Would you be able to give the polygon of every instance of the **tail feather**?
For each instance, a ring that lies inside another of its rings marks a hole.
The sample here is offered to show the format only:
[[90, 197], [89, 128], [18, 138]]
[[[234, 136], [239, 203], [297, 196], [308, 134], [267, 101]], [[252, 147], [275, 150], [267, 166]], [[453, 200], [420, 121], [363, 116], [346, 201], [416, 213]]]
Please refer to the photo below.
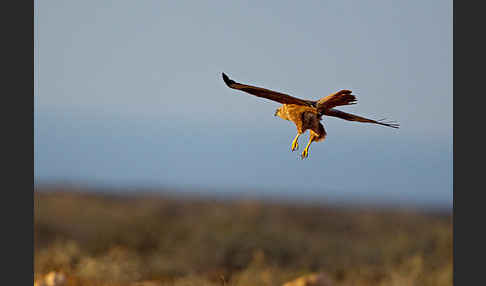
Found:
[[337, 92], [328, 96], [324, 97], [317, 101], [316, 107], [319, 112], [323, 112], [325, 110], [330, 109], [337, 106], [348, 105], [356, 104], [356, 99], [355, 95], [352, 94], [352, 91], [348, 90], [341, 90]]
[[314, 136], [313, 141], [318, 142], [323, 141], [326, 137], [327, 134], [325, 130], [323, 125], [320, 123], [319, 122], [318, 129], [318, 133], [313, 134]]

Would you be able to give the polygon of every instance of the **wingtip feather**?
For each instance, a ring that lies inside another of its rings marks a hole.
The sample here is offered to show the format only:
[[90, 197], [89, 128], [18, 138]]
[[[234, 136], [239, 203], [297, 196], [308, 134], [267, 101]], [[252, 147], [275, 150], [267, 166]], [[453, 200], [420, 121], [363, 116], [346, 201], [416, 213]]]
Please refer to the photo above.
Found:
[[230, 87], [232, 83], [233, 85], [234, 81], [233, 81], [223, 72], [222, 75], [223, 79], [226, 84], [226, 85]]
[[377, 122], [382, 125], [397, 129], [399, 129], [400, 125], [397, 121], [384, 121], [387, 119], [380, 119], [382, 120], [378, 120]]

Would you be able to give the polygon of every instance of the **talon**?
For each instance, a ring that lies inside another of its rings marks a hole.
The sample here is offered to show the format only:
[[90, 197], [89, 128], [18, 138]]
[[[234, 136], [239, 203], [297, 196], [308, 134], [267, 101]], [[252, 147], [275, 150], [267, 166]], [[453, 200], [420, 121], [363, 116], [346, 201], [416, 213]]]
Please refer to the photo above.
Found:
[[299, 147], [298, 141], [300, 134], [298, 133], [292, 142], [291, 146], [291, 150], [292, 152], [298, 149]]
[[306, 149], [305, 148], [301, 155], [301, 159], [304, 159], [308, 157], [308, 150]]
[[296, 141], [294, 141], [291, 146], [291, 150], [292, 152], [296, 150], [298, 150], [299, 146], [298, 142]]

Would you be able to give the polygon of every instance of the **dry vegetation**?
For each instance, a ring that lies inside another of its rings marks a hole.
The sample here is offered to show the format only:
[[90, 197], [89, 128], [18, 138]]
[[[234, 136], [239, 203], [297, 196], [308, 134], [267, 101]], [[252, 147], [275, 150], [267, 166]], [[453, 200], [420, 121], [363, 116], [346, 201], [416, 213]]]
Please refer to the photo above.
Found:
[[[325, 273], [335, 285], [452, 285], [452, 222], [450, 213], [431, 213], [409, 210], [334, 207], [319, 205], [304, 205], [246, 200], [185, 199], [166, 196], [121, 196], [37, 190], [35, 195], [34, 238], [35, 245], [34, 262], [36, 278], [51, 271], [61, 271], [67, 274], [67, 285], [121, 286], [126, 285], [226, 285], [230, 286], [255, 285], [281, 285], [302, 275], [317, 272]], [[150, 282], [134, 284], [141, 281]]]

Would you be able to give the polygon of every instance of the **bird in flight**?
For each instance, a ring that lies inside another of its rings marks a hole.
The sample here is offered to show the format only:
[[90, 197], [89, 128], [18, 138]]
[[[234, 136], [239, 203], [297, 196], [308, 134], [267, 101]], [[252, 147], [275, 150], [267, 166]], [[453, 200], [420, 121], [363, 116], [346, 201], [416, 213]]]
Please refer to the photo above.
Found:
[[387, 122], [383, 120], [373, 120], [341, 111], [333, 108], [337, 106], [351, 105], [356, 103], [356, 98], [350, 90], [342, 90], [315, 101], [301, 99], [282, 93], [263, 88], [239, 83], [232, 80], [224, 73], [222, 74], [223, 79], [227, 86], [231, 88], [243, 91], [256, 96], [272, 100], [284, 104], [277, 109], [274, 115], [286, 120], [292, 121], [296, 126], [297, 130], [297, 134], [291, 144], [291, 152], [297, 150], [299, 146], [298, 139], [306, 130], [310, 130], [310, 136], [307, 145], [301, 154], [302, 159], [308, 158], [309, 148], [312, 142], [316, 142], [323, 141], [326, 137], [327, 133], [320, 121], [323, 115], [341, 118], [345, 120], [377, 124], [398, 129], [400, 125], [396, 122]]

